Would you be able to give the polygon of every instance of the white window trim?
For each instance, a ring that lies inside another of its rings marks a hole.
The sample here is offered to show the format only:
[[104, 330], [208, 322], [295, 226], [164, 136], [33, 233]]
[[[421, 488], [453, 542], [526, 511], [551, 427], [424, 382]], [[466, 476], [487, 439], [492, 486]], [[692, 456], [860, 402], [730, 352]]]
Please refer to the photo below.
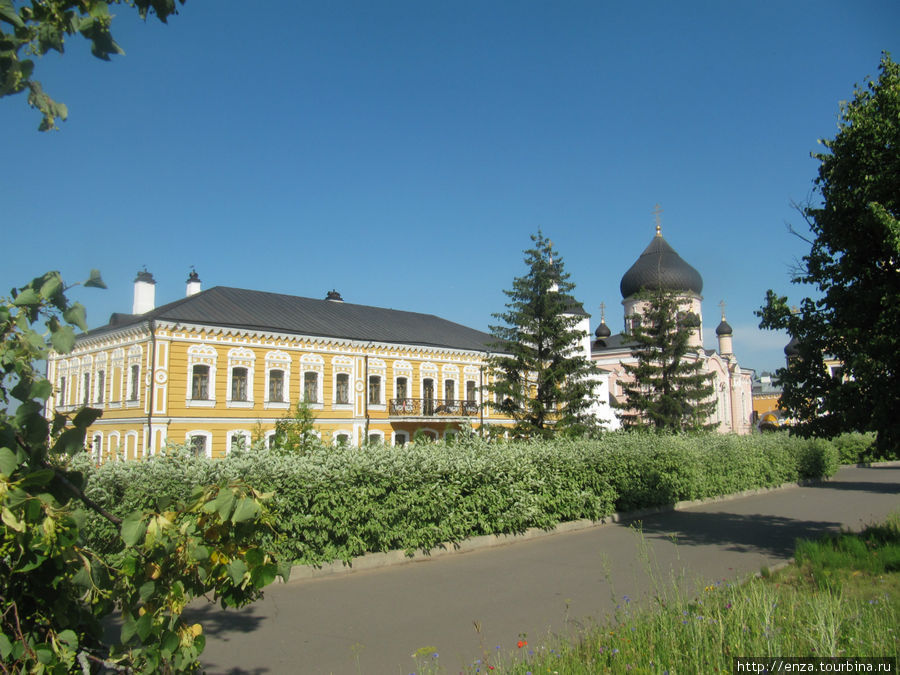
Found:
[[226, 437], [226, 455], [231, 454], [233, 439], [237, 436], [242, 436], [245, 440], [245, 448], [249, 449], [252, 441], [252, 436], [249, 430], [239, 429], [228, 431]]
[[91, 453], [95, 463], [99, 465], [102, 461], [104, 443], [103, 432], [98, 431], [91, 434]]
[[411, 442], [412, 435], [407, 431], [394, 431], [391, 438], [393, 446], [398, 446], [397, 437], [401, 435], [405, 438], [404, 444], [407, 444]]
[[[299, 400], [306, 403], [311, 410], [320, 410], [324, 408], [322, 392], [323, 387], [322, 378], [322, 373], [317, 367], [303, 367], [301, 371]], [[306, 401], [306, 374], [311, 373], [316, 375], [315, 382], [315, 401]]]
[[[352, 410], [353, 406], [353, 381], [352, 374], [348, 366], [347, 370], [341, 370], [333, 373], [332, 402], [332, 406], [334, 410]], [[347, 402], [337, 402], [337, 396], [338, 388], [337, 383], [339, 375], [347, 375]], [[343, 368], [343, 366], [334, 366], [339, 367]]]
[[385, 436], [383, 431], [377, 430], [370, 430], [366, 439], [366, 443], [372, 442], [372, 437], [378, 437], [378, 443], [384, 444], [385, 440]]
[[205, 455], [208, 459], [212, 457], [212, 441], [213, 435], [211, 432], [204, 430], [193, 430], [186, 432], [185, 441], [190, 450], [192, 442], [192, 437], [197, 436], [203, 436], [206, 438], [205, 447]]
[[377, 372], [370, 372], [368, 376], [370, 380], [373, 377], [379, 377], [379, 403], [373, 403], [370, 401], [369, 390], [369, 381], [366, 382], [365, 395], [368, 409], [372, 411], [385, 411], [387, 407], [385, 397], [385, 377], [383, 373]]
[[[279, 351], [267, 354], [266, 359], [266, 365], [264, 397], [264, 409], [285, 410], [290, 408], [290, 358], [286, 353], [282, 358]], [[269, 396], [270, 390], [270, 381], [271, 371], [278, 370], [283, 373], [282, 380], [282, 400], [278, 401], [270, 400]]]
[[[255, 354], [250, 350], [244, 347], [237, 347], [229, 350], [228, 355], [228, 363], [226, 397], [226, 407], [231, 408], [253, 408], [254, 402]], [[233, 372], [235, 368], [246, 368], [247, 372], [247, 400], [232, 400], [232, 394]]]
[[[214, 407], [216, 403], [216, 373], [217, 353], [214, 347], [204, 344], [199, 345], [192, 345], [188, 350], [187, 380], [186, 387], [186, 407]], [[205, 365], [209, 367], [208, 399], [192, 399], [193, 375], [193, 368], [197, 365]]]

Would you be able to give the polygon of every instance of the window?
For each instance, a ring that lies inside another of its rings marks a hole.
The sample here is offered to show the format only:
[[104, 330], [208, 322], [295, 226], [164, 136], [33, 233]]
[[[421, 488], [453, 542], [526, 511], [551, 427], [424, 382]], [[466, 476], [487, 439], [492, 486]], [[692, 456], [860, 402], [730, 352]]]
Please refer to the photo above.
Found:
[[376, 375], [369, 375], [368, 403], [377, 405], [381, 403], [381, 377]]
[[232, 378], [231, 401], [248, 401], [248, 370], [244, 367], [236, 367], [232, 369]]
[[368, 443], [376, 445], [383, 443], [383, 438], [382, 434], [378, 433], [370, 433], [368, 437]]
[[104, 399], [105, 379], [105, 372], [102, 369], [97, 372], [96, 402], [97, 403], [103, 403]]
[[90, 373], [84, 373], [83, 378], [83, 406], [88, 406], [90, 399], [90, 391], [91, 377]]
[[397, 446], [404, 446], [408, 441], [409, 437], [407, 433], [399, 431], [395, 432], [394, 443]]
[[198, 400], [209, 400], [209, 366], [205, 365], [194, 365], [192, 375], [192, 398]]
[[58, 398], [58, 405], [62, 406], [66, 406], [66, 376], [59, 377]]
[[139, 399], [140, 366], [136, 364], [132, 364], [130, 368], [130, 389], [129, 400], [136, 401]]
[[206, 456], [207, 448], [207, 437], [204, 435], [196, 434], [190, 437], [190, 444], [191, 450], [194, 455], [199, 457]]
[[472, 403], [476, 403], [476, 383], [470, 380], [466, 382], [466, 398], [467, 402]]
[[445, 401], [450, 402], [455, 399], [455, 380], [445, 380], [445, 391], [444, 389], [445, 397], [444, 395]]
[[335, 444], [341, 446], [348, 446], [350, 443], [350, 436], [345, 433], [340, 433], [335, 436]]
[[339, 373], [336, 377], [335, 402], [337, 404], [350, 404], [349, 395], [349, 374], [345, 373]]
[[284, 370], [271, 370], [269, 373], [269, 383], [268, 400], [272, 402], [284, 402]]
[[229, 452], [240, 451], [248, 449], [251, 443], [249, 434], [244, 431], [239, 430], [235, 431], [229, 432], [229, 438], [228, 442]]
[[408, 398], [408, 379], [405, 377], [398, 377], [396, 381], [396, 399], [404, 399]]
[[318, 380], [317, 373], [308, 371], [304, 373], [304, 401], [308, 403], [317, 403], [318, 401], [317, 393], [318, 385]]
[[98, 434], [93, 437], [92, 446], [92, 452], [95, 460], [98, 464], [101, 460], [102, 456], [102, 435]]

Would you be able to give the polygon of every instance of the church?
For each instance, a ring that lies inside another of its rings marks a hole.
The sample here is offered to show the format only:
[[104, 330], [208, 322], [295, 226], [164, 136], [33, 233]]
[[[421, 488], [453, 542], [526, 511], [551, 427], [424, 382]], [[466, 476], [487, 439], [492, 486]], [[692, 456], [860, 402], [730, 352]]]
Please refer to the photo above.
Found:
[[[488, 364], [495, 337], [432, 315], [346, 303], [335, 290], [318, 299], [218, 286], [203, 291], [196, 271], [187, 278], [185, 297], [156, 307], [154, 277], [144, 269], [135, 280], [132, 313], [112, 315], [108, 324], [78, 336], [72, 353], [48, 357], [48, 378], [55, 386], [47, 408], [69, 414], [86, 405], [104, 412], [89, 430], [88, 443], [97, 463], [113, 458], [137, 459], [160, 452], [167, 443], [189, 444], [196, 453], [215, 458], [256, 440], [271, 441], [276, 421], [289, 415], [296, 401], [305, 401], [315, 418], [315, 432], [324, 443], [359, 445], [370, 441], [399, 445], [420, 437], [445, 440], [466, 427], [478, 430], [494, 425], [507, 426], [512, 422], [481, 397], [491, 377]], [[578, 349], [595, 364], [597, 385], [591, 411], [605, 429], [620, 428], [613, 404], [623, 402], [622, 384], [628, 380], [622, 364], [634, 363], [629, 323], [642, 312], [638, 295], [642, 289], [675, 291], [694, 322], [689, 358], [698, 360], [713, 377], [717, 407], [710, 421], [720, 433], [750, 433], [752, 416], [751, 371], [740, 368], [732, 349], [732, 330], [723, 315], [716, 329], [719, 350], [703, 349], [702, 277], [663, 239], [658, 222], [656, 235], [620, 281], [625, 320], [622, 331], [613, 335], [603, 314], [591, 340], [590, 315], [575, 301], [572, 310], [585, 337]]]
[[633, 323], [641, 315], [642, 303], [639, 297], [640, 290], [663, 290], [675, 293], [693, 328], [689, 344], [693, 351], [685, 357], [702, 363], [702, 372], [712, 375], [716, 401], [715, 410], [709, 422], [721, 433], [748, 434], [751, 430], [752, 406], [752, 370], [741, 368], [732, 348], [733, 330], [726, 320], [723, 308], [720, 322], [715, 329], [719, 350], [706, 350], [703, 346], [705, 324], [703, 320], [702, 301], [703, 280], [698, 271], [684, 260], [680, 256], [662, 236], [660, 224], [657, 219], [656, 234], [640, 256], [625, 273], [620, 282], [624, 319], [622, 331], [614, 334], [605, 322], [605, 311], [594, 333], [596, 339], [591, 344], [590, 356], [595, 365], [605, 376], [610, 401], [615, 404], [624, 402], [622, 385], [630, 379], [622, 364], [635, 364], [636, 360], [631, 351], [634, 342], [630, 339]]

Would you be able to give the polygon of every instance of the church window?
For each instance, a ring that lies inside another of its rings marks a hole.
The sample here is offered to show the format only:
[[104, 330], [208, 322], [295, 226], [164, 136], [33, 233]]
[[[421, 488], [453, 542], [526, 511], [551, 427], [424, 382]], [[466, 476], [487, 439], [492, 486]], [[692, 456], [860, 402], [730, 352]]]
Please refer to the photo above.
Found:
[[248, 372], [247, 368], [241, 367], [236, 367], [232, 369], [232, 378], [231, 401], [248, 401]]
[[337, 404], [349, 404], [349, 374], [345, 373], [339, 373], [336, 377], [335, 402]]
[[473, 380], [466, 381], [466, 398], [467, 402], [472, 403], [476, 403], [476, 384]]
[[83, 398], [82, 400], [83, 406], [88, 406], [90, 401], [90, 393], [91, 377], [90, 373], [84, 373], [83, 378]]
[[99, 370], [97, 373], [96, 400], [95, 403], [103, 403], [104, 399], [105, 379], [105, 371]]
[[274, 402], [284, 402], [284, 371], [282, 370], [274, 369], [269, 372], [269, 401]]
[[375, 405], [381, 404], [381, 377], [377, 375], [370, 375], [368, 385], [368, 403]]
[[316, 372], [308, 371], [304, 373], [304, 401], [308, 403], [318, 403], [318, 398], [317, 394], [318, 388], [318, 377]]
[[196, 400], [209, 400], [209, 376], [210, 368], [206, 365], [194, 365], [192, 373], [192, 398]]
[[395, 393], [397, 399], [404, 399], [408, 398], [408, 379], [405, 377], [398, 377], [396, 381], [396, 389]]
[[136, 401], [139, 399], [140, 366], [136, 364], [132, 364], [130, 368], [130, 389], [129, 400]]
[[207, 439], [206, 435], [200, 434], [193, 434], [190, 439], [190, 446], [193, 454], [198, 457], [206, 456], [207, 452]]
[[449, 403], [455, 399], [455, 380], [445, 380], [444, 396], [445, 400]]

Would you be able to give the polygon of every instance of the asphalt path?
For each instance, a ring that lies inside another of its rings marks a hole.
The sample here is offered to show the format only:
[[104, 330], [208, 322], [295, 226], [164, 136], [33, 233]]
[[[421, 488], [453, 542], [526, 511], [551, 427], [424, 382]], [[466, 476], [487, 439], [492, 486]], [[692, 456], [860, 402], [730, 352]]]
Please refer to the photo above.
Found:
[[739, 579], [789, 560], [796, 539], [882, 521], [889, 512], [900, 508], [900, 466], [883, 465], [867, 468], [843, 467], [832, 480], [810, 486], [797, 486], [645, 516], [636, 521], [607, 524], [419, 562], [273, 585], [266, 590], [264, 599], [240, 611], [223, 611], [211, 604], [190, 609], [189, 616], [202, 623], [208, 640], [202, 661], [208, 673], [289, 674], [407, 674], [419, 671], [412, 655], [418, 651], [426, 662], [437, 654], [437, 663], [449, 673], [499, 652], [515, 651], [517, 642], [523, 634], [532, 647], [554, 635], [574, 635], [587, 623], [602, 619], [623, 602], [640, 604], [643, 597], [676, 584], [693, 589], [716, 581]]

